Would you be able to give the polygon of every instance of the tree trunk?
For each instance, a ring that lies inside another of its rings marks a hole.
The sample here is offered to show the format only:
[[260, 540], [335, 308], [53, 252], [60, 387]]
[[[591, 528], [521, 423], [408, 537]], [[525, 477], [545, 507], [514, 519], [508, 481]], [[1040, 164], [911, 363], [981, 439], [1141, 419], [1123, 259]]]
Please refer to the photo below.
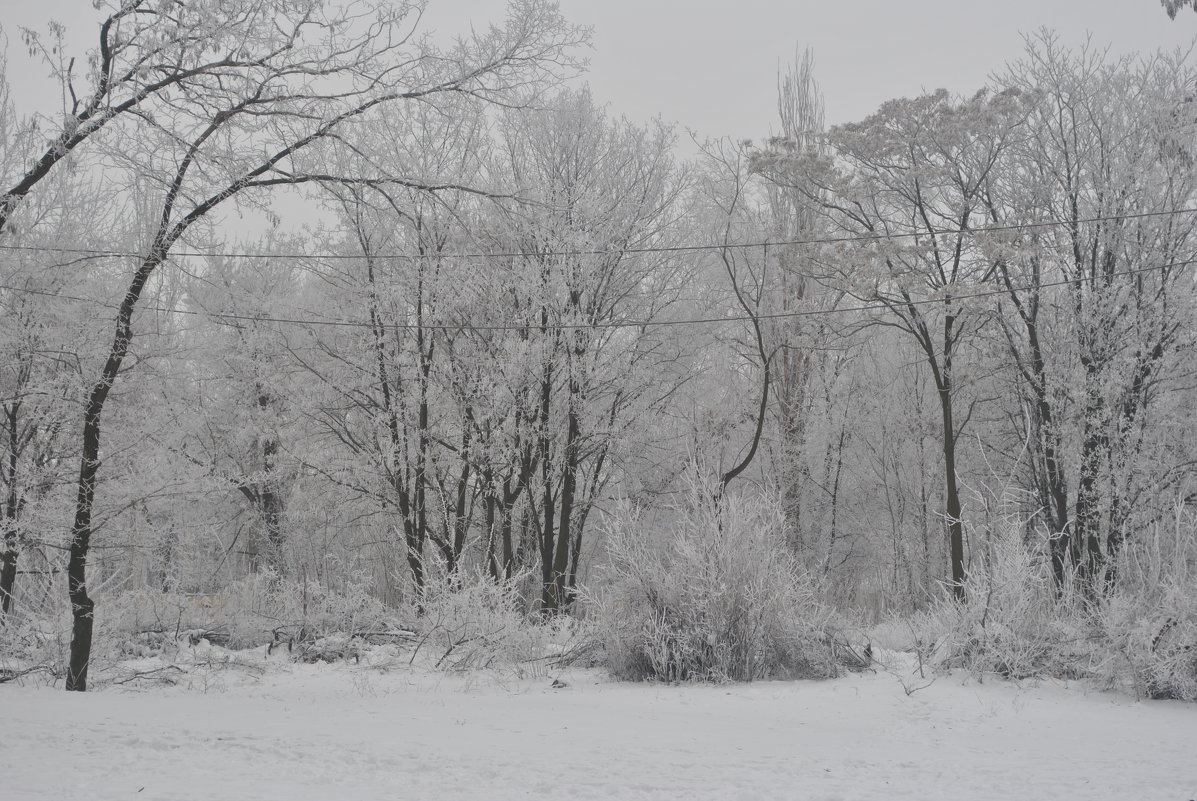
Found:
[[75, 517], [72, 527], [67, 571], [69, 599], [72, 607], [73, 624], [66, 684], [67, 691], [85, 691], [92, 644], [94, 601], [88, 596], [86, 570], [92, 532], [92, 522], [97, 474], [100, 466], [101, 422], [104, 405], [128, 351], [132, 335], [132, 315], [137, 302], [150, 276], [165, 257], [167, 245], [159, 241], [135, 274], [118, 312], [114, 337], [100, 378], [92, 388], [85, 407]]
[[[962, 519], [962, 507], [960, 499], [956, 471], [955, 437], [949, 434], [944, 440], [944, 455], [946, 479], [946, 512], [948, 519], [949, 546], [952, 576], [952, 594], [959, 600], [964, 600], [964, 584], [965, 576]], [[949, 429], [952, 423], [951, 402], [949, 398], [945, 403], [944, 410], [945, 430]]]
[[14, 611], [14, 596], [18, 559], [18, 553], [14, 534], [10, 531], [5, 533], [3, 551], [0, 555], [0, 616], [6, 617]]
[[[540, 387], [539, 426], [539, 459], [541, 470], [542, 509], [543, 523], [540, 539], [542, 585], [542, 612], [551, 612], [555, 607], [553, 566], [555, 555], [554, 503], [552, 473], [550, 420], [553, 374], [553, 364], [549, 354], [545, 354]], [[541, 334], [545, 339], [549, 336], [547, 307], [541, 307]]]
[[423, 541], [417, 534], [415, 521], [408, 517], [404, 517], [403, 526], [407, 561], [415, 592], [418, 599], [423, 599], [426, 581], [423, 563]]
[[4, 480], [8, 490], [3, 512], [4, 524], [3, 551], [0, 555], [0, 615], [5, 617], [12, 612], [18, 559], [17, 522], [22, 505], [17, 487], [18, 457], [21, 449], [18, 422], [19, 400], [5, 406], [5, 419], [9, 442], [9, 458], [4, 466]]
[[[415, 333], [419, 364], [417, 418], [417, 446], [416, 465], [412, 482], [415, 541], [422, 557], [424, 545], [428, 538], [427, 501], [429, 452], [431, 447], [430, 427], [429, 384], [436, 336], [431, 336], [426, 346], [424, 322], [424, 297], [423, 274], [420, 270], [416, 296], [416, 326]], [[421, 593], [424, 578], [421, 569]]]
[[514, 497], [509, 502], [505, 498], [502, 508], [501, 525], [502, 571], [501, 575], [505, 581], [512, 579], [515, 563], [515, 550], [513, 542], [514, 510]]
[[498, 581], [500, 574], [498, 559], [495, 554], [495, 550], [498, 521], [497, 514], [498, 500], [495, 495], [493, 476], [488, 469], [483, 474], [484, 496], [483, 500], [484, 510], [483, 527], [486, 534], [486, 541], [485, 556], [488, 573], [492, 581]]
[[1099, 484], [1105, 454], [1109, 452], [1109, 440], [1106, 431], [1107, 417], [1105, 404], [1101, 394], [1099, 365], [1091, 356], [1082, 356], [1081, 361], [1086, 370], [1084, 419], [1078, 483], [1075, 504], [1074, 530], [1070, 542], [1070, 557], [1077, 570], [1082, 590], [1088, 595], [1095, 596], [1103, 561], [1099, 538], [1101, 526], [1101, 495]]
[[[285, 573], [286, 563], [284, 557], [284, 547], [285, 541], [282, 525], [285, 509], [283, 498], [274, 480], [269, 478], [261, 493], [261, 510], [266, 538], [269, 566], [280, 576]], [[270, 441], [264, 449], [264, 453], [267, 457], [268, 471], [273, 467], [274, 454], [277, 449], [277, 443]]]
[[949, 551], [952, 576], [952, 593], [957, 600], [964, 600], [965, 595], [964, 584], [965, 578], [962, 515], [962, 506], [959, 493], [956, 465], [956, 433], [953, 411], [952, 339], [955, 317], [949, 314], [944, 321], [944, 345], [943, 366], [939, 376], [938, 392], [941, 406], [943, 430], [943, 452], [945, 475], [946, 514], [948, 519]]
[[1027, 358], [1021, 357], [1011, 333], [1008, 340], [1011, 353], [1019, 366], [1022, 379], [1031, 392], [1030, 423], [1035, 443], [1042, 459], [1042, 471], [1034, 470], [1034, 480], [1038, 487], [1042, 507], [1047, 511], [1049, 532], [1048, 548], [1053, 578], [1058, 592], [1062, 592], [1069, 560], [1070, 538], [1067, 482], [1059, 454], [1060, 436], [1048, 390], [1047, 366], [1042, 344], [1038, 319], [1040, 306], [1041, 265], [1039, 259], [1030, 260], [1032, 291], [1024, 301], [1011, 279], [1004, 262], [999, 265], [1001, 277], [1009, 293], [1009, 298], [1023, 324], [1027, 340]]
[[567, 604], [566, 598], [572, 518], [576, 492], [578, 461], [578, 442], [580, 434], [580, 423], [574, 400], [578, 388], [571, 378], [569, 409], [567, 416], [567, 429], [564, 450], [565, 463], [563, 469], [558, 528], [552, 564], [551, 584], [546, 587], [545, 609], [553, 611], [564, 611]]
[[[283, 557], [284, 537], [282, 526], [285, 504], [277, 474], [277, 458], [280, 446], [277, 436], [272, 433], [261, 437], [261, 450], [264, 479], [255, 492], [266, 540], [267, 564], [279, 577], [285, 573], [285, 562]], [[257, 406], [263, 415], [270, 413], [274, 398], [263, 386], [259, 385], [256, 400]]]
[[1038, 404], [1039, 426], [1043, 430], [1039, 437], [1044, 459], [1044, 492], [1047, 496], [1050, 532], [1049, 549], [1053, 578], [1058, 591], [1062, 591], [1066, 573], [1065, 569], [1068, 557], [1070, 532], [1069, 531], [1068, 500], [1066, 481], [1057, 453], [1055, 424], [1046, 397], [1041, 397]]
[[[389, 482], [394, 492], [402, 521], [406, 559], [417, 598], [423, 599], [425, 583], [423, 560], [423, 529], [416, 520], [420, 503], [418, 496], [415, 510], [402, 470], [396, 461], [404, 449], [404, 437], [387, 367], [385, 344], [385, 328], [382, 322], [373, 258], [368, 241], [359, 230], [359, 236], [366, 263], [369, 287], [369, 313], [378, 383], [390, 442], [394, 454], [386, 463]], [[423, 473], [419, 470], [415, 484], [423, 481]]]
[[461, 468], [456, 487], [454, 512], [452, 553], [451, 562], [448, 566], [450, 573], [454, 573], [464, 547], [469, 525], [469, 519], [472, 515], [469, 491], [471, 473], [470, 452], [471, 437], [468, 423], [463, 420], [461, 455]]
[[[836, 449], [835, 464], [832, 476], [830, 499], [831, 511], [829, 526], [829, 539], [823, 567], [823, 577], [829, 576], [838, 536], [838, 511], [844, 447], [846, 437], [847, 419], [846, 415], [841, 425]], [[830, 459], [831, 442], [828, 442], [828, 459]]]
[[1095, 424], [1087, 420], [1084, 428], [1079, 479], [1075, 508], [1075, 529], [1069, 543], [1071, 560], [1077, 567], [1082, 586], [1087, 592], [1091, 591], [1100, 569], [1102, 557], [1099, 542], [1100, 520], [1100, 493], [1098, 489], [1098, 478], [1101, 468], [1104, 435]]

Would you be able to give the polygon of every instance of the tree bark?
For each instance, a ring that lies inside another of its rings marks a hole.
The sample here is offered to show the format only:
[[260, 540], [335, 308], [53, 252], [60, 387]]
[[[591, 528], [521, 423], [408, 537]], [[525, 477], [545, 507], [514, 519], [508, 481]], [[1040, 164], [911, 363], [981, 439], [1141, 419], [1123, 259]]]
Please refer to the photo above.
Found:
[[948, 521], [949, 547], [952, 576], [952, 593], [959, 601], [964, 599], [964, 584], [965, 576], [962, 519], [962, 505], [960, 499], [956, 469], [955, 436], [951, 433], [953, 424], [952, 400], [949, 393], [941, 391], [941, 400], [945, 433], [943, 444], [943, 451], [946, 479], [946, 513]]
[[577, 482], [578, 456], [578, 442], [580, 435], [580, 423], [574, 396], [578, 389], [575, 381], [571, 377], [569, 408], [567, 415], [567, 425], [562, 482], [559, 504], [559, 521], [552, 563], [551, 582], [546, 588], [545, 608], [552, 611], [563, 612], [567, 604], [567, 581], [571, 540], [571, 529]]
[[463, 419], [461, 453], [461, 468], [456, 485], [453, 526], [452, 560], [448, 566], [451, 573], [456, 571], [458, 561], [464, 549], [471, 515], [471, 507], [469, 491], [471, 474], [470, 451], [471, 436], [469, 424]]
[[0, 559], [0, 616], [6, 617], [13, 611], [14, 595], [19, 554], [18, 549], [17, 524], [23, 504], [17, 486], [19, 457], [22, 447], [18, 419], [21, 402], [17, 400], [5, 406], [5, 421], [7, 430], [9, 458], [3, 468], [3, 476], [7, 491], [3, 512], [4, 534]]
[[3, 551], [0, 555], [0, 616], [6, 617], [14, 612], [14, 594], [19, 552], [16, 547], [15, 536], [6, 531], [4, 539]]
[[104, 406], [130, 345], [132, 334], [132, 315], [137, 302], [149, 278], [165, 256], [165, 244], [159, 240], [150, 257], [144, 261], [135, 274], [118, 312], [115, 333], [100, 378], [92, 387], [85, 408], [75, 516], [71, 532], [67, 573], [69, 598], [72, 608], [72, 635], [66, 685], [68, 691], [86, 691], [92, 641], [94, 602], [88, 594], [86, 568], [92, 533], [92, 521], [97, 474], [100, 466], [101, 423]]
[[[551, 360], [546, 358], [541, 382], [540, 417], [539, 421], [540, 429], [539, 457], [541, 470], [543, 527], [540, 538], [542, 585], [542, 612], [552, 612], [555, 608], [555, 598], [553, 590], [553, 569], [555, 554], [555, 543], [554, 502], [551, 459], [550, 408], [553, 370]], [[547, 313], [541, 317], [547, 335]]]
[[1098, 483], [1104, 455], [1108, 449], [1107, 436], [1104, 427], [1104, 404], [1095, 385], [1096, 375], [1091, 371], [1086, 377], [1086, 415], [1083, 427], [1079, 477], [1075, 505], [1074, 530], [1069, 542], [1070, 559], [1077, 569], [1082, 588], [1087, 594], [1093, 595], [1103, 561], [1099, 538], [1101, 523], [1100, 505], [1101, 499]]
[[943, 432], [943, 453], [945, 472], [945, 500], [949, 539], [949, 551], [952, 575], [952, 591], [955, 598], [962, 601], [965, 597], [964, 582], [965, 578], [962, 513], [956, 466], [956, 435], [953, 404], [952, 348], [955, 317], [949, 313], [944, 320], [944, 352], [942, 369], [939, 373], [938, 392], [941, 405]]

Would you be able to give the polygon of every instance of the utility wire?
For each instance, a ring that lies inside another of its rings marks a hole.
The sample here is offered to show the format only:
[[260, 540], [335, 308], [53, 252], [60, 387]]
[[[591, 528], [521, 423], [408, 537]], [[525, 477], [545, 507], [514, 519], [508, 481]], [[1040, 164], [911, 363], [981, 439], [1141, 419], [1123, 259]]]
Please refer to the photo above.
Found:
[[[509, 324], [431, 323], [421, 324], [399, 323], [374, 323], [357, 321], [248, 315], [151, 306], [139, 307], [142, 311], [204, 317], [219, 321], [236, 321], [344, 328], [381, 328], [387, 330], [414, 330], [467, 331], [588, 330], [706, 325], [823, 316], [888, 310], [895, 306], [905, 307], [941, 304], [950, 300], [966, 301], [981, 298], [1060, 287], [1078, 283], [1078, 278], [975, 292], [964, 291], [951, 296], [912, 300], [897, 300], [852, 306], [747, 315], [667, 320], [609, 321], [604, 322], [567, 324]], [[119, 306], [93, 299], [0, 284], [0, 290], [50, 297], [68, 301], [85, 303], [116, 310]], [[1182, 261], [1115, 272], [1108, 277], [1122, 277], [1174, 268], [1188, 267], [1197, 264], [1197, 259]]]
[[[862, 243], [921, 237], [967, 234], [983, 234], [1116, 221], [1132, 220], [1197, 213], [1197, 208], [1182, 208], [1162, 211], [1100, 216], [1074, 220], [1059, 220], [988, 226], [983, 228], [948, 229], [920, 232], [886, 233], [755, 242], [673, 246], [653, 246], [606, 249], [545, 251], [530, 251], [417, 254], [371, 254], [377, 259], [418, 261], [432, 257], [446, 259], [466, 259], [542, 257], [598, 256], [662, 253], [683, 253], [766, 247]], [[174, 251], [167, 255], [173, 257], [264, 259], [357, 260], [365, 257], [359, 254], [269, 253]], [[96, 258], [144, 258], [144, 254], [113, 250], [43, 247], [31, 245], [0, 245], [0, 251], [28, 251], [78, 255]]]

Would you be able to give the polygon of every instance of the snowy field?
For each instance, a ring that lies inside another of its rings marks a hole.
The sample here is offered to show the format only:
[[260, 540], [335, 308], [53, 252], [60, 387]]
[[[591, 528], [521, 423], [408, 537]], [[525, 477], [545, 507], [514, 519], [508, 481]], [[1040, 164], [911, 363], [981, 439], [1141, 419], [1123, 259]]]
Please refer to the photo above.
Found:
[[80, 695], [23, 682], [0, 685], [0, 714], [7, 732], [0, 747], [0, 799], [30, 799], [514, 799], [518, 798], [651, 799], [1167, 799], [1197, 799], [1197, 706], [1173, 702], [1138, 702], [1127, 696], [1049, 682], [979, 682], [961, 675], [939, 676], [908, 696], [897, 673], [864, 673], [830, 681], [678, 686], [615, 683], [597, 671], [579, 670], [521, 679], [487, 672], [465, 676], [351, 665], [279, 664], [259, 654], [258, 666], [193, 665], [170, 673], [178, 683], [133, 689], [129, 684]]

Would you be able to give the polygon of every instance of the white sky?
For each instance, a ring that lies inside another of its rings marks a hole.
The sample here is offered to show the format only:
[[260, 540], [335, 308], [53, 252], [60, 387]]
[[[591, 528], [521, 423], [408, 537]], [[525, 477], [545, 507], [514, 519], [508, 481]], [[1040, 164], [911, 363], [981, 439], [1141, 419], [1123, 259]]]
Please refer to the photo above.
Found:
[[[861, 120], [886, 100], [941, 88], [970, 94], [983, 86], [988, 75], [1022, 53], [1022, 35], [1046, 26], [1057, 31], [1067, 45], [1082, 44], [1086, 35], [1119, 53], [1191, 46], [1197, 31], [1197, 13], [1187, 10], [1171, 21], [1156, 0], [762, 0], [560, 0], [561, 9], [568, 19], [595, 27], [590, 80], [597, 98], [610, 103], [613, 111], [641, 121], [657, 115], [703, 134], [755, 139], [771, 132], [775, 119], [777, 73], [804, 47], [814, 48], [817, 77], [825, 94], [828, 123]], [[497, 16], [502, 0], [453, 0], [442, 5], [476, 19]]]
[[[1155, 0], [787, 0], [559, 0], [566, 18], [595, 28], [589, 80], [599, 101], [608, 102], [612, 111], [640, 122], [657, 115], [704, 136], [763, 137], [774, 129], [777, 72], [803, 47], [814, 48], [817, 76], [825, 94], [828, 123], [860, 120], [885, 100], [941, 88], [970, 94], [984, 84], [987, 76], [1021, 54], [1022, 34], [1046, 26], [1058, 31], [1066, 44], [1077, 45], [1087, 36], [1119, 53], [1190, 46], [1197, 31], [1197, 14], [1187, 9], [1173, 22]], [[95, 40], [91, 0], [0, 0], [0, 22], [5, 28], [10, 76], [16, 101], [24, 106], [45, 99], [44, 67], [28, 58], [20, 39], [19, 26], [43, 27], [51, 17], [65, 23], [80, 50]], [[461, 31], [468, 22], [482, 23], [503, 18], [504, 0], [432, 0], [427, 22], [446, 34]]]

